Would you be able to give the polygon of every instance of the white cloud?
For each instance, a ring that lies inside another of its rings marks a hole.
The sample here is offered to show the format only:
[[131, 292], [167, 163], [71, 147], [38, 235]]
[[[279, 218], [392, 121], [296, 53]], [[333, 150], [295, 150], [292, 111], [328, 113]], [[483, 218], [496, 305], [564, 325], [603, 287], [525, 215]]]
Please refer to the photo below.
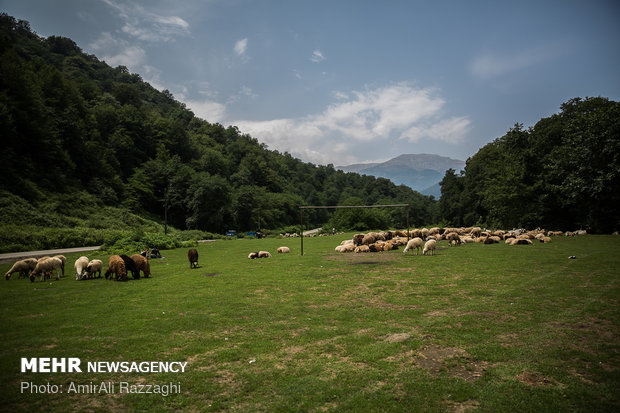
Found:
[[558, 43], [541, 46], [513, 53], [484, 53], [474, 57], [469, 66], [469, 70], [474, 76], [485, 79], [501, 76], [505, 74], [522, 70], [545, 62], [567, 54], [568, 50], [564, 45]]
[[184, 100], [185, 105], [192, 110], [196, 116], [202, 119], [206, 120], [211, 123], [222, 123], [226, 116], [226, 105], [210, 100]]
[[248, 42], [248, 38], [244, 38], [239, 40], [235, 43], [234, 50], [234, 52], [239, 56], [244, 56], [247, 50]]
[[170, 41], [179, 36], [185, 36], [190, 34], [190, 26], [188, 22], [179, 16], [170, 16], [160, 15], [146, 10], [138, 4], [133, 3], [124, 3], [119, 1], [109, 0], [103, 0], [107, 5], [116, 10], [119, 16], [124, 22], [121, 31], [126, 34], [139, 40], [155, 42]]
[[146, 56], [146, 51], [139, 46], [131, 44], [125, 40], [114, 37], [110, 33], [104, 32], [97, 40], [89, 45], [93, 50], [99, 54], [106, 63], [113, 67], [120, 65], [125, 66], [132, 72], [138, 72], [145, 60]]
[[326, 59], [320, 50], [314, 50], [310, 59], [313, 62], [317, 63], [322, 61]]
[[417, 142], [422, 139], [452, 143], [460, 143], [467, 131], [471, 121], [465, 117], [456, 117], [446, 118], [442, 112], [445, 101], [439, 97], [434, 89], [418, 89], [407, 83], [403, 82], [388, 86], [349, 93], [335, 92], [335, 96], [338, 100], [320, 113], [300, 118], [270, 120], [266, 121], [236, 121], [230, 122], [272, 148], [288, 152], [305, 160], [321, 163], [352, 161], [358, 160], [351, 151], [356, 148], [393, 143], [397, 140], [407, 140]]

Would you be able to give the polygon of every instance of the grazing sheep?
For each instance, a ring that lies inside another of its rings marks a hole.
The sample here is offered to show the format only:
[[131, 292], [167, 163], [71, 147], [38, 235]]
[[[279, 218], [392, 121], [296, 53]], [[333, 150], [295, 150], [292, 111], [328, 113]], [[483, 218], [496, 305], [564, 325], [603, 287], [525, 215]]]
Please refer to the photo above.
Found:
[[531, 245], [533, 244], [531, 240], [530, 239], [516, 238], [512, 243], [512, 245]]
[[102, 261], [98, 259], [92, 259], [88, 264], [86, 268], [86, 273], [87, 278], [94, 278], [94, 274], [97, 273], [97, 277], [100, 278], [102, 273], [103, 265]]
[[549, 243], [553, 240], [550, 237], [546, 236], [541, 239], [540, 238], [540, 242], [547, 243]]
[[89, 259], [85, 256], [81, 256], [75, 261], [74, 265], [76, 272], [76, 280], [80, 280], [83, 278], [85, 270], [87, 269], [89, 263]]
[[460, 245], [462, 242], [460, 237], [458, 233], [456, 232], [451, 232], [445, 235], [445, 239], [449, 241], [450, 245]]
[[265, 251], [259, 251], [258, 256], [258, 258], [271, 258], [271, 254], [269, 252]]
[[124, 261], [125, 267], [127, 274], [130, 270], [132, 272], [132, 276], [135, 280], [140, 278], [140, 273], [138, 268], [135, 262], [128, 256], [123, 254], [119, 257]]
[[190, 269], [195, 268], [197, 268], [198, 264], [198, 259], [199, 255], [197, 250], [192, 248], [188, 252], [188, 258], [190, 265]]
[[425, 255], [426, 255], [428, 251], [430, 251], [432, 256], [433, 254], [434, 256], [434, 251], [436, 248], [436, 241], [434, 240], [429, 240], [425, 243], [424, 248], [422, 254]]
[[357, 247], [356, 246], [354, 252], [357, 253], [363, 253], [370, 252], [370, 247], [367, 245], [361, 245]]
[[140, 254], [135, 254], [130, 257], [134, 262], [137, 268], [143, 272], [143, 276], [147, 279], [150, 275], [150, 265], [149, 261], [145, 257]]
[[27, 278], [30, 272], [35, 268], [37, 263], [37, 259], [33, 258], [28, 258], [26, 259], [20, 260], [14, 263], [10, 270], [5, 274], [5, 279], [9, 280], [12, 274], [19, 271], [19, 278]]
[[251, 252], [250, 254], [249, 252], [248, 258], [251, 259], [255, 259], [259, 258], [259, 253], [257, 252]]
[[116, 274], [115, 275], [116, 280], [127, 280], [127, 273], [125, 265], [125, 261], [118, 255], [113, 255], [109, 257], [107, 270], [105, 273], [105, 278], [112, 280], [112, 274]]
[[403, 249], [403, 254], [406, 254], [411, 248], [413, 251], [413, 255], [416, 255], [416, 250], [419, 253], [422, 248], [423, 244], [423, 240], [419, 237], [418, 237], [411, 239], [407, 244], [404, 250]]
[[46, 273], [51, 273], [52, 271], [56, 271], [56, 280], [59, 280], [61, 271], [62, 263], [61, 259], [55, 258], [46, 258], [48, 259], [38, 261], [34, 269], [30, 275], [31, 282], [35, 282], [36, 275], [41, 274], [41, 281], [43, 281]]
[[62, 266], [61, 268], [62, 272], [62, 276], [65, 276], [65, 271], [66, 257], [63, 255], [55, 255], [54, 258], [57, 258], [61, 260]]
[[279, 247], [277, 250], [278, 253], [290, 253], [290, 248], [285, 246], [281, 246], [283, 247]]

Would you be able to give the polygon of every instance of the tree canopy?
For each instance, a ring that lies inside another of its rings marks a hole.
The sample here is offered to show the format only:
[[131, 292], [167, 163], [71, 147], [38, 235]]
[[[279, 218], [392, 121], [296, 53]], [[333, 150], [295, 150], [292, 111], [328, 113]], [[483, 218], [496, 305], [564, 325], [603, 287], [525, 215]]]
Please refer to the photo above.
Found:
[[[414, 220], [420, 225], [437, 220], [436, 202], [404, 186], [397, 186], [388, 180], [339, 171], [331, 165], [315, 165], [268, 148], [253, 137], [243, 133], [233, 126], [227, 127], [198, 118], [167, 90], [160, 92], [121, 65], [113, 69], [93, 55], [85, 54], [71, 39], [55, 36], [42, 38], [32, 31], [28, 23], [2, 13], [0, 17], [0, 129], [2, 133], [3, 149], [0, 153], [1, 190], [20, 197], [30, 204], [44, 207], [50, 194], [90, 193], [104, 206], [122, 207], [160, 221], [167, 217], [168, 223], [180, 229], [195, 229], [221, 233], [233, 228], [241, 231], [262, 228], [281, 228], [298, 223], [300, 205], [335, 205], [354, 195], [364, 204], [382, 202], [411, 204], [416, 213]], [[332, 212], [322, 210], [308, 212], [308, 221], [315, 225], [321, 225], [330, 219]], [[403, 221], [396, 211], [380, 224], [399, 224]]]
[[442, 194], [439, 204], [442, 217], [455, 225], [485, 224], [494, 227], [545, 227], [565, 230], [588, 229], [594, 232], [612, 232], [620, 229], [620, 104], [603, 97], [575, 98], [561, 105], [560, 113], [542, 119], [527, 131], [518, 123], [503, 136], [486, 145], [467, 161], [465, 169], [459, 176], [453, 171], [448, 171], [441, 182]]

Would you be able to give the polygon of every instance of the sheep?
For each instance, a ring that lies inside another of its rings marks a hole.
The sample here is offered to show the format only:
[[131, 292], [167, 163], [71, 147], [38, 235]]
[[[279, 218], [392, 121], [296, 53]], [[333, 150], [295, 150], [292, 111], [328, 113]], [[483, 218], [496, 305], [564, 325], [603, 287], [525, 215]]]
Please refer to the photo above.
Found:
[[429, 240], [425, 243], [424, 248], [422, 254], [425, 255], [429, 250], [431, 253], [431, 255], [434, 255], [434, 251], [436, 248], [436, 241], [434, 240]]
[[132, 276], [135, 280], [140, 278], [140, 273], [138, 268], [136, 264], [129, 256], [123, 254], [119, 257], [124, 261], [125, 267], [127, 274], [130, 270], [132, 272]]
[[363, 234], [357, 234], [353, 236], [353, 241], [355, 245], [361, 245], [362, 243], [362, 241], [365, 235]]
[[19, 271], [19, 278], [27, 278], [30, 272], [35, 268], [37, 263], [37, 259], [33, 258], [28, 258], [26, 259], [20, 260], [14, 263], [10, 270], [5, 274], [5, 279], [9, 280], [12, 274]]
[[130, 257], [134, 262], [137, 268], [142, 271], [145, 278], [148, 278], [150, 275], [150, 265], [149, 261], [145, 257], [140, 254], [135, 254]]
[[549, 237], [546, 236], [541, 239], [540, 238], [540, 242], [547, 243], [549, 243], [553, 240]]
[[512, 245], [531, 245], [533, 244], [531, 240], [530, 239], [518, 238], [513, 241]]
[[62, 276], [65, 276], [65, 271], [66, 257], [63, 255], [55, 255], [54, 258], [57, 258], [61, 260], [62, 266], [61, 268], [62, 272]]
[[461, 242], [465, 244], [468, 243], [473, 243], [475, 242], [474, 238], [473, 238], [469, 236], [462, 236], [461, 238]]
[[199, 255], [197, 250], [193, 248], [188, 251], [188, 258], [190, 265], [190, 269], [195, 268], [197, 268], [198, 264], [198, 259]]
[[258, 256], [258, 258], [271, 258], [271, 254], [269, 252], [265, 251], [259, 251]]
[[355, 247], [354, 252], [357, 253], [363, 253], [370, 252], [370, 247], [367, 245], [362, 245]]
[[125, 265], [125, 261], [118, 255], [113, 255], [109, 257], [107, 270], [105, 274], [105, 279], [112, 279], [112, 274], [115, 274], [116, 280], [127, 280], [127, 273]]
[[97, 277], [100, 278], [101, 276], [103, 265], [102, 261], [98, 259], [92, 259], [88, 264], [86, 268], [86, 273], [88, 278], [94, 278], [94, 273], [98, 273]]
[[85, 256], [81, 256], [75, 261], [74, 266], [74, 267], [76, 271], [76, 280], [81, 280], [83, 277], [84, 273], [87, 268], [89, 263], [89, 259]]
[[375, 243], [376, 239], [373, 235], [369, 234], [367, 234], [363, 236], [362, 241], [361, 243], [364, 245], [369, 245]]
[[451, 232], [445, 235], [445, 239], [449, 241], [450, 243], [450, 245], [460, 245], [461, 243], [461, 239], [458, 233], [456, 232]]
[[45, 280], [44, 279], [45, 273], [56, 271], [56, 280], [59, 280], [61, 271], [62, 263], [61, 259], [55, 258], [50, 258], [38, 261], [34, 269], [30, 275], [31, 282], [35, 282], [36, 275], [41, 274], [41, 281]]
[[251, 252], [250, 254], [249, 252], [248, 258], [251, 259], [255, 259], [259, 258], [258, 254], [260, 253], [256, 252]]
[[479, 227], [473, 227], [470, 233], [470, 235], [472, 238], [476, 237], [480, 237], [480, 236], [482, 229]]
[[423, 245], [423, 241], [420, 237], [416, 237], [416, 238], [411, 239], [407, 244], [404, 250], [403, 249], [403, 254], [406, 254], [411, 248], [413, 251], [413, 255], [417, 255], [416, 254], [417, 251], [419, 255], [419, 250], [421, 250]]
[[281, 246], [283, 247], [279, 247], [277, 250], [278, 253], [290, 253], [290, 248], [285, 246]]

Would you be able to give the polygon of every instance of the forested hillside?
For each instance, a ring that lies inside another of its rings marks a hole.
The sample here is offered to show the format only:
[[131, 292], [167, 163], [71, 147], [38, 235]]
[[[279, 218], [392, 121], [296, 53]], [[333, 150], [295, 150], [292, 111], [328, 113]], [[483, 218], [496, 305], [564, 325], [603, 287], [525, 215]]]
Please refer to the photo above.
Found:
[[[97, 226], [98, 222], [89, 222], [85, 212], [108, 208], [108, 215], [144, 217], [182, 229], [195, 229], [220, 233], [229, 229], [246, 230], [282, 228], [299, 222], [299, 205], [327, 205], [353, 201], [364, 204], [385, 203], [410, 203], [412, 224], [421, 225], [437, 221], [437, 203], [405, 186], [397, 186], [388, 180], [337, 171], [332, 165], [318, 166], [272, 150], [234, 127], [225, 127], [198, 118], [167, 91], [160, 92], [123, 67], [112, 68], [94, 56], [85, 54], [71, 39], [53, 36], [42, 38], [25, 22], [1, 13], [0, 18], [0, 130], [3, 138], [0, 157], [2, 225], [30, 224], [43, 226], [76, 227], [76, 222], [66, 217], [78, 216], [83, 227]], [[331, 211], [309, 211], [306, 219], [313, 225], [324, 224], [330, 217]], [[388, 212], [394, 225], [404, 225], [401, 211]], [[143, 225], [138, 218], [125, 219], [125, 225]], [[121, 208], [123, 212], [111, 212], [110, 208]]]
[[594, 232], [609, 233], [620, 229], [620, 104], [604, 97], [582, 99], [576, 98], [561, 105], [561, 112], [550, 117], [541, 119], [535, 126], [526, 130], [519, 123], [505, 135], [486, 145], [467, 161], [465, 169], [460, 175], [453, 170], [448, 171], [441, 182], [442, 192], [440, 207], [442, 216], [454, 225], [471, 225], [481, 222], [491, 227], [511, 228], [516, 227], [558, 229], [566, 230], [587, 229]]

